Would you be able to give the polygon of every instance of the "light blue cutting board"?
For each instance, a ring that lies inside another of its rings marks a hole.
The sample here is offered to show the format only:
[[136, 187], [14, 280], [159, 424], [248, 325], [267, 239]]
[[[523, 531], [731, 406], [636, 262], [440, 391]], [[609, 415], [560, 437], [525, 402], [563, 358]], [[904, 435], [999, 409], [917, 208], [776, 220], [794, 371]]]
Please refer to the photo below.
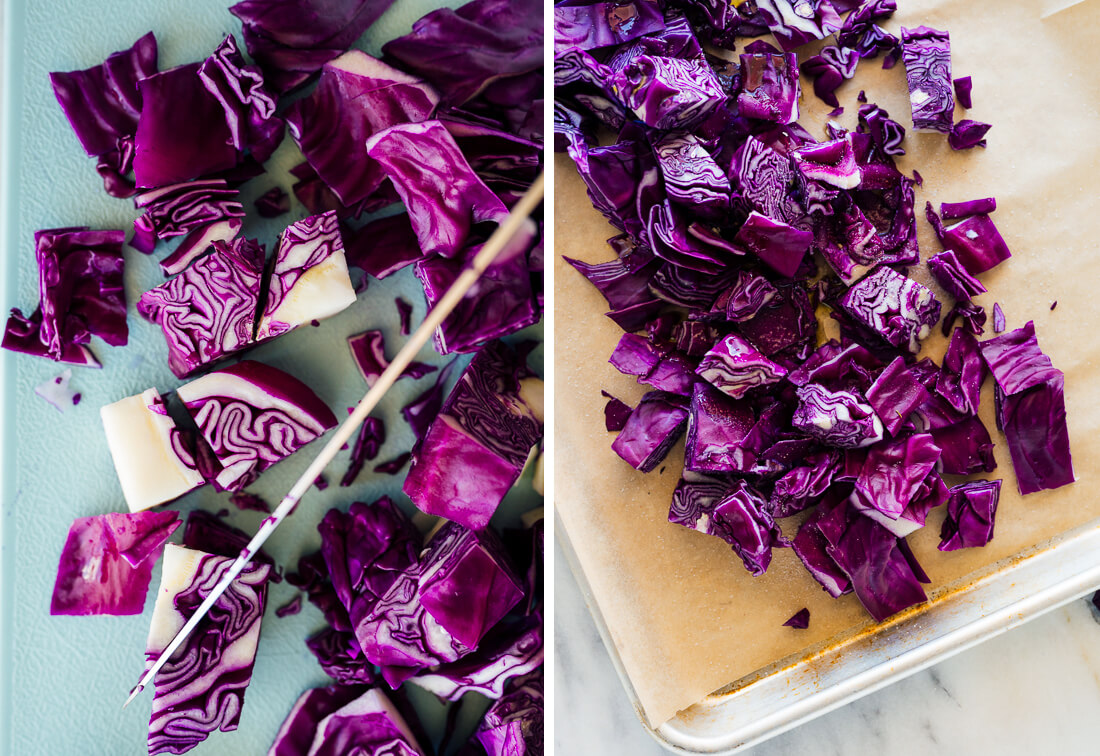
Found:
[[[151, 696], [147, 693], [123, 712], [120, 706], [143, 669], [143, 649], [160, 568], [156, 569], [143, 617], [50, 617], [49, 604], [60, 552], [73, 518], [126, 509], [99, 422], [98, 407], [153, 386], [166, 393], [180, 385], [167, 368], [160, 329], [138, 318], [130, 306], [130, 345], [113, 349], [97, 341], [91, 346], [105, 367], [101, 370], [74, 368], [72, 384], [84, 397], [80, 405], [61, 414], [33, 393], [34, 386], [60, 373], [62, 367], [43, 359], [2, 351], [2, 515], [0, 519], [0, 753], [24, 755], [143, 754]], [[47, 72], [89, 67], [153, 29], [158, 39], [160, 69], [205, 58], [227, 33], [240, 34], [240, 23], [219, 0], [7, 0], [4, 47], [3, 202], [0, 214], [2, 307], [33, 311], [38, 296], [31, 235], [36, 229], [80, 225], [128, 230], [136, 214], [130, 202], [105, 195], [92, 159], [85, 156], [51, 92]], [[316, 328], [300, 329], [252, 352], [251, 356], [286, 370], [310, 384], [340, 417], [366, 390], [344, 343], [347, 335], [371, 328], [384, 330], [390, 355], [402, 344], [393, 299], [399, 294], [415, 305], [415, 323], [424, 316], [422, 289], [408, 269], [381, 283], [374, 281], [354, 306]], [[320, 613], [308, 604], [300, 615], [279, 619], [272, 611], [293, 597], [295, 590], [286, 584], [272, 585], [256, 664], [238, 732], [214, 734], [192, 754], [264, 754], [293, 701], [303, 690], [328, 681], [303, 644], [305, 636], [324, 625]], [[335, 486], [348, 461], [343, 451], [328, 472], [329, 490], [308, 494], [298, 512], [270, 539], [267, 549], [282, 566], [293, 568], [298, 557], [319, 547], [315, 525], [327, 508], [394, 494], [411, 511], [411, 503], [400, 494], [401, 477], [373, 475], [368, 468], [351, 488]], [[377, 461], [389, 460], [412, 446], [412, 435], [397, 410], [433, 379], [400, 380], [381, 407], [388, 436]], [[362, 48], [377, 55], [384, 41], [408, 32], [414, 20], [435, 7], [460, 3], [399, 0], [361, 40]], [[289, 190], [288, 168], [302, 159], [288, 136], [263, 175], [246, 185], [242, 198], [249, 211], [256, 196], [277, 184]], [[276, 504], [319, 449], [317, 443], [266, 473], [252, 489]], [[230, 522], [253, 533], [263, 514], [237, 511], [208, 486], [171, 506], [182, 510], [231, 508]], [[154, 257], [145, 257], [126, 246], [128, 302], [162, 280]], [[251, 214], [244, 232], [272, 245], [283, 225], [308, 213], [295, 201], [290, 214], [267, 222]], [[433, 696], [412, 692], [432, 736], [438, 743], [445, 711]], [[524, 479], [502, 509], [502, 524], [538, 502]], [[485, 704], [479, 702], [463, 709], [468, 728]], [[419, 359], [439, 364], [441, 359], [427, 348]]]

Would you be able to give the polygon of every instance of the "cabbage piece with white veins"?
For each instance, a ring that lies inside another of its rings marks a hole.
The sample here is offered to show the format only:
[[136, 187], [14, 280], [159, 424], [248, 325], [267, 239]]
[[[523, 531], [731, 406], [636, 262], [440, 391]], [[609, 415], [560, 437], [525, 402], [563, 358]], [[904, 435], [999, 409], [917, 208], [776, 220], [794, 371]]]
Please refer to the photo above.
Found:
[[905, 348], [915, 355], [919, 350], [919, 341], [928, 336], [932, 328], [939, 320], [941, 305], [928, 288], [885, 266], [881, 266], [859, 281], [844, 293], [839, 301], [841, 307], [859, 323], [877, 333], [887, 342], [896, 347]]
[[301, 448], [337, 424], [336, 416], [309, 387], [289, 374], [258, 362], [246, 360], [202, 377], [180, 387], [177, 392], [222, 466], [214, 484], [226, 490], [240, 491], [268, 468]]
[[204, 484], [204, 479], [198, 470], [193, 454], [187, 447], [174, 421], [168, 414], [163, 401], [156, 389], [150, 388], [141, 394], [129, 397], [101, 408], [100, 412], [109, 448], [127, 505], [132, 512], [143, 510], [172, 500]]
[[792, 426], [825, 444], [840, 448], [858, 448], [871, 445], [883, 439], [883, 424], [866, 399], [851, 392], [841, 390], [831, 391], [818, 384], [811, 383], [797, 389], [799, 404], [792, 417]]
[[[246, 688], [252, 676], [271, 565], [254, 562], [244, 568], [215, 603], [205, 617], [153, 679], [155, 688], [148, 738], [149, 754], [168, 753], [179, 754], [190, 750], [216, 730], [227, 732], [237, 729]], [[161, 583], [153, 613], [146, 650], [148, 669], [232, 565], [235, 560], [171, 544], [165, 547]]]
[[313, 742], [307, 756], [425, 756], [425, 752], [420, 746], [405, 720], [387, 696], [378, 688], [366, 691], [363, 695], [324, 718], [318, 723]]
[[740, 399], [752, 388], [778, 382], [787, 374], [786, 369], [768, 359], [743, 338], [735, 334], [729, 334], [706, 353], [696, 370], [697, 374], [723, 392], [735, 399]]
[[330, 211], [297, 221], [286, 228], [280, 239], [270, 280], [267, 300], [257, 330], [257, 341], [276, 336], [308, 323], [335, 315], [354, 303], [356, 296], [349, 275], [335, 212]]

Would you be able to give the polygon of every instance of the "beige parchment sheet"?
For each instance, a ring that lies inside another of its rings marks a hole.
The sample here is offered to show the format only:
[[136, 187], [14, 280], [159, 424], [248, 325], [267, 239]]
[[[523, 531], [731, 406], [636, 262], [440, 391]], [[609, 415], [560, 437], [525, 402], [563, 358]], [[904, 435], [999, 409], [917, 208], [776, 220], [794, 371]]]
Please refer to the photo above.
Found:
[[[972, 75], [974, 108], [955, 115], [992, 123], [988, 148], [952, 153], [942, 135], [908, 133], [900, 169], [919, 168], [925, 186], [916, 192], [923, 257], [941, 250], [922, 216], [924, 202], [958, 201], [993, 195], [999, 204], [993, 216], [1014, 257], [981, 278], [989, 291], [976, 300], [990, 311], [1000, 301], [1011, 329], [1034, 319], [1041, 347], [1066, 374], [1066, 400], [1077, 483], [1061, 489], [1019, 497], [1008, 452], [993, 420], [991, 379], [984, 386], [981, 417], [996, 441], [997, 477], [1004, 479], [994, 539], [988, 547], [941, 553], [936, 550], [943, 506], [908, 540], [937, 589], [1100, 516], [1100, 401], [1096, 379], [1100, 355], [1100, 0], [957, 0], [930, 2], [907, 0], [886, 28], [924, 24], [951, 31], [953, 76]], [[606, 363], [622, 331], [604, 315], [607, 302], [560, 255], [597, 263], [613, 257], [604, 240], [616, 233], [589, 203], [571, 160], [556, 155], [555, 243], [556, 509], [648, 721], [655, 727], [712, 692], [755, 671], [867, 621], [855, 597], [828, 598], [788, 549], [778, 549], [766, 575], [752, 579], [724, 542], [667, 522], [668, 504], [682, 465], [682, 443], [650, 475], [637, 472], [610, 451], [613, 435], [603, 429], [601, 388], [634, 405], [646, 389]], [[881, 72], [880, 61], [869, 61], [837, 92], [846, 112], [836, 120], [853, 129], [861, 88], [908, 129], [911, 124], [903, 66]], [[804, 79], [801, 122], [819, 139], [826, 110]], [[812, 611], [809, 630], [794, 630], [780, 625], [803, 605]], [[946, 345], [938, 329], [924, 351], [940, 360]], [[928, 283], [923, 267], [913, 275]]]

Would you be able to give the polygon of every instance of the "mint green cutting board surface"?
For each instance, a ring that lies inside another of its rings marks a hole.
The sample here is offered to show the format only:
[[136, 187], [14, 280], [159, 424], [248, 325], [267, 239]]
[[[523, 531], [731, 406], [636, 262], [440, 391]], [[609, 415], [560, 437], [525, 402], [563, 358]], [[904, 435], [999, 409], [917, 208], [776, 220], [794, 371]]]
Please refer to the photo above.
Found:
[[[72, 384], [83, 402], [62, 414], [33, 393], [33, 387], [62, 372], [63, 366], [38, 358], [2, 351], [2, 509], [0, 513], [0, 754], [59, 756], [144, 754], [151, 695], [147, 692], [123, 712], [121, 705], [143, 670], [143, 650], [159, 574], [158, 565], [142, 617], [50, 617], [49, 604], [60, 552], [73, 518], [126, 509], [99, 422], [98, 407], [153, 386], [163, 393], [181, 385], [167, 368], [165, 346], [159, 329], [139, 318], [132, 307], [140, 293], [163, 280], [156, 264], [162, 249], [149, 258], [126, 246], [130, 345], [113, 349], [94, 339], [92, 346], [104, 369], [73, 368]], [[32, 237], [36, 229], [81, 225], [129, 230], [136, 215], [131, 202], [109, 197], [52, 95], [47, 73], [90, 67], [152, 29], [158, 38], [160, 69], [206, 58], [228, 32], [240, 36], [240, 22], [217, 0], [5, 0], [2, 206], [0, 210], [2, 313], [15, 306], [32, 312], [38, 299]], [[373, 281], [354, 306], [316, 328], [305, 327], [251, 352], [249, 356], [285, 369], [312, 386], [340, 417], [366, 391], [346, 347], [346, 336], [368, 329], [382, 329], [391, 355], [402, 345], [393, 297], [401, 296], [414, 305], [414, 325], [423, 318], [426, 303], [415, 276], [407, 269], [383, 282]], [[236, 733], [215, 733], [191, 754], [264, 754], [291, 705], [303, 690], [329, 681], [303, 644], [306, 636], [324, 625], [320, 613], [305, 601], [302, 614], [279, 619], [273, 612], [297, 593], [285, 583], [271, 586], [253, 678]], [[293, 569], [299, 556], [319, 548], [315, 526], [327, 508], [394, 494], [409, 512], [412, 504], [400, 493], [401, 476], [373, 475], [368, 467], [350, 489], [336, 485], [348, 462], [345, 450], [327, 472], [330, 488], [309, 493], [297, 512], [269, 541], [267, 549], [282, 567]], [[262, 175], [243, 187], [242, 199], [250, 214], [243, 233], [272, 246], [283, 226], [308, 214], [296, 201], [290, 213], [273, 220], [259, 219], [251, 200], [274, 185], [292, 186], [287, 170], [302, 159], [288, 136]], [[398, 410], [434, 379], [400, 380], [380, 408], [388, 437], [376, 462], [389, 460], [411, 447], [413, 437]], [[384, 42], [409, 31], [414, 20], [436, 7], [461, 3], [398, 0], [358, 44], [374, 55]], [[316, 443], [264, 474], [251, 490], [276, 504], [321, 447]], [[230, 523], [254, 533], [264, 515], [238, 511], [207, 486], [170, 506], [179, 510], [231, 508]], [[507, 525], [538, 502], [527, 477], [521, 480], [496, 518]], [[428, 729], [438, 744], [445, 711], [431, 695], [410, 691]], [[486, 704], [480, 700], [462, 708], [467, 732]], [[437, 364], [444, 362], [427, 347], [420, 359]]]

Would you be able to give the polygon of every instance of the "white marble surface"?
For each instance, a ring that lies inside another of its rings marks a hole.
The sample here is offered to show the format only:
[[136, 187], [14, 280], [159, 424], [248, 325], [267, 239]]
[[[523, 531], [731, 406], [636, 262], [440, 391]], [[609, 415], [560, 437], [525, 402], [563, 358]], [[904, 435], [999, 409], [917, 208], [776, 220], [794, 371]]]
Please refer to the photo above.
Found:
[[[897, 756], [1055, 754], [1100, 754], [1100, 626], [1088, 602], [1081, 599], [913, 676], [746, 751], [746, 756], [849, 756], [867, 754]], [[561, 756], [596, 754], [603, 756], [660, 756], [667, 753], [638, 723], [560, 548], [556, 547], [555, 576], [555, 753]]]

